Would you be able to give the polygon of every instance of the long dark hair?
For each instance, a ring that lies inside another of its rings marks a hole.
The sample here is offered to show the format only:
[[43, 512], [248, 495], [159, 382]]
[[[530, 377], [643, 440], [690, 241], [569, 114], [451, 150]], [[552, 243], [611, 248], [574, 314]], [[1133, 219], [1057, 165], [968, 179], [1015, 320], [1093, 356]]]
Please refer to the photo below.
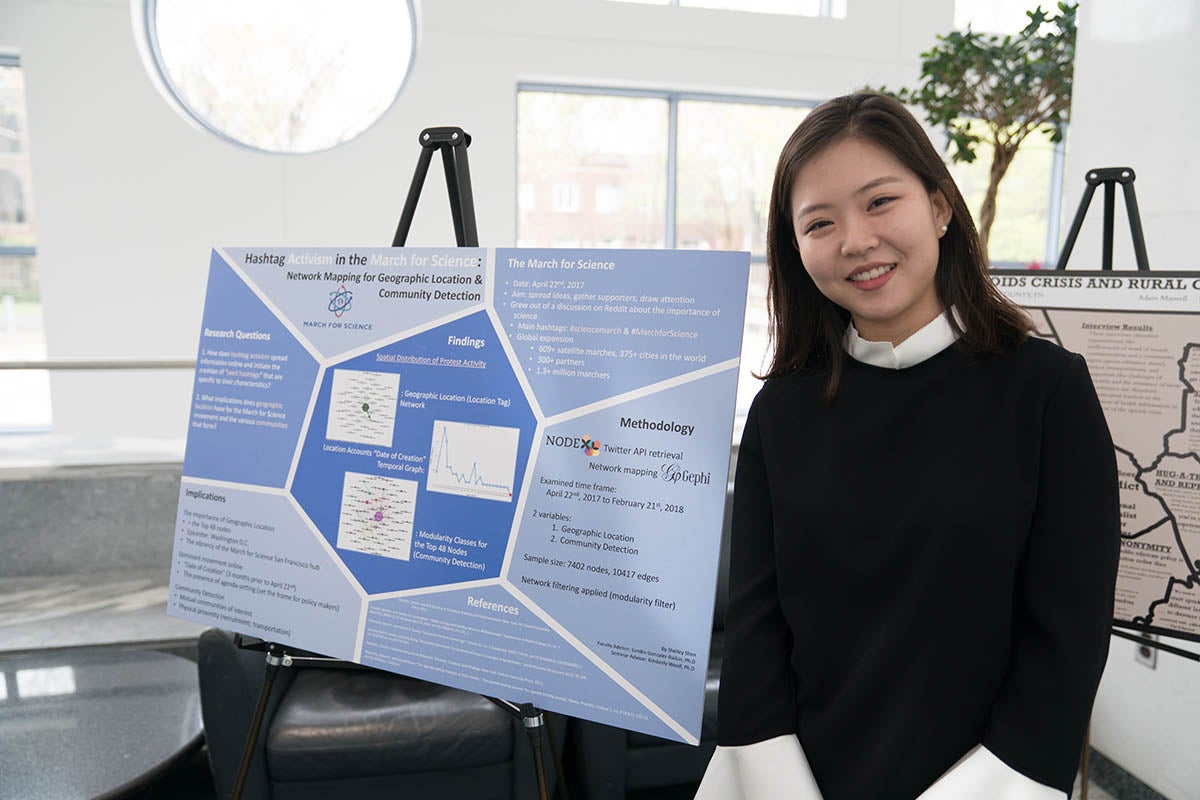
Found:
[[833, 399], [839, 387], [845, 359], [843, 338], [850, 314], [820, 293], [804, 266], [795, 239], [790, 205], [793, 185], [802, 167], [821, 151], [844, 138], [854, 137], [884, 148], [920, 178], [927, 191], [941, 190], [953, 212], [947, 232], [939, 239], [939, 259], [935, 277], [936, 292], [944, 308], [954, 307], [959, 318], [948, 315], [961, 347], [978, 356], [1000, 355], [1026, 338], [1033, 327], [1027, 315], [996, 288], [987, 275], [987, 264], [971, 214], [945, 165], [919, 123], [899, 101], [882, 94], [861, 92], [829, 100], [810, 112], [786, 142], [779, 159], [772, 188], [767, 233], [767, 259], [769, 270], [768, 307], [774, 356], [763, 378], [774, 378], [804, 367], [822, 367], [827, 373], [825, 399]]

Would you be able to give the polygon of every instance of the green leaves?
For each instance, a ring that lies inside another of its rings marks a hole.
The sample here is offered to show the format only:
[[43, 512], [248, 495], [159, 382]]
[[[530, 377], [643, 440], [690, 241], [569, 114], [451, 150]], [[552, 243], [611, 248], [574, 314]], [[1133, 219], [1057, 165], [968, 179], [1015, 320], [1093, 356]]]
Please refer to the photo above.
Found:
[[974, 161], [974, 145], [981, 139], [964, 131], [961, 121], [972, 119], [986, 123], [996, 143], [1020, 142], [1033, 130], [1044, 129], [1059, 141], [1069, 116], [1074, 53], [1076, 6], [1059, 2], [1056, 13], [1043, 10], [1040, 5], [1027, 13], [1029, 21], [1019, 34], [1000, 36], [968, 30], [938, 36], [936, 46], [921, 54], [921, 81], [918, 87], [892, 93], [904, 102], [921, 107], [931, 125], [947, 128], [954, 161]]
[[[953, 162], [975, 162], [977, 144], [987, 138], [995, 147], [995, 157], [1007, 153], [1005, 163], [993, 163], [989, 193], [992, 198], [1013, 154], [1029, 134], [1040, 130], [1050, 134], [1051, 141], [1060, 142], [1069, 119], [1075, 49], [1077, 3], [1058, 2], [1055, 10], [1045, 11], [1040, 5], [1026, 12], [1029, 21], [1018, 34], [1001, 36], [967, 29], [938, 36], [936, 45], [921, 55], [921, 80], [917, 88], [896, 90], [878, 89], [907, 104], [923, 108], [928, 124], [945, 129]], [[985, 242], [992, 222], [985, 213], [981, 233]]]

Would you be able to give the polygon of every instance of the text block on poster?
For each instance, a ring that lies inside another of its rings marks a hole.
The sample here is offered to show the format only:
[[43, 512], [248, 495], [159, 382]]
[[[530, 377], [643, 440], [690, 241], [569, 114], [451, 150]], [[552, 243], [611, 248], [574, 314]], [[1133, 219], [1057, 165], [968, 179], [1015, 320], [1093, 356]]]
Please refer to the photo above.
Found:
[[1119, 476], [1122, 543], [1114, 613], [1116, 624], [1200, 641], [1200, 273], [1036, 272], [998, 270], [993, 273], [993, 282], [1031, 314], [1039, 335], [1085, 357], [1114, 441]]
[[681, 741], [699, 740], [749, 265], [747, 253], [677, 251], [441, 248], [221, 248], [212, 255], [196, 371], [174, 549], [169, 612], [192, 620], [451, 686]]

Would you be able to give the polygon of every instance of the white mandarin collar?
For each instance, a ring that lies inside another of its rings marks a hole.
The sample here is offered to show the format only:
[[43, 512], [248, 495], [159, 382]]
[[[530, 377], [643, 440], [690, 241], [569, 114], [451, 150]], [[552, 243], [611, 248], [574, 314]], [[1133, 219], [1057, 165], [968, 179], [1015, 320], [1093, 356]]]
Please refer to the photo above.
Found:
[[844, 345], [848, 354], [857, 361], [878, 367], [890, 369], [903, 369], [918, 364], [943, 350], [955, 342], [958, 338], [949, 321], [949, 311], [938, 316], [899, 344], [894, 346], [889, 342], [873, 342], [861, 338], [852, 322], [848, 325], [844, 338]]

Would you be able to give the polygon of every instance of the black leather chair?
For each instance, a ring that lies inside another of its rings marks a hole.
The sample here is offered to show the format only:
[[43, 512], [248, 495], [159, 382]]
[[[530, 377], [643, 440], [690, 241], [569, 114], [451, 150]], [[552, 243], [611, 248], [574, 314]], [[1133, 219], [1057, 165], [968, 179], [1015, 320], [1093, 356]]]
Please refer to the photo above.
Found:
[[707, 669], [700, 745], [693, 746], [582, 720], [573, 720], [568, 737], [568, 761], [565, 771], [573, 778], [569, 783], [583, 794], [583, 800], [624, 800], [627, 791], [654, 788], [699, 782], [716, 746], [717, 716], [717, 695], [724, 648], [724, 626], [728, 600], [731, 494], [726, 498], [710, 655]]
[[[358, 800], [437, 797], [441, 800], [525, 800], [538, 797], [532, 750], [523, 724], [481, 696], [401, 676], [371, 670], [297, 667], [280, 669], [268, 704], [243, 796], [247, 800], [300, 800], [352, 797]], [[265, 654], [236, 648], [232, 634], [211, 628], [200, 636], [198, 662], [203, 719], [218, 797], [230, 798], [265, 672]], [[553, 791], [555, 776], [549, 748], [545, 748], [546, 773]], [[561, 745], [566, 721], [552, 716], [554, 732]]]

